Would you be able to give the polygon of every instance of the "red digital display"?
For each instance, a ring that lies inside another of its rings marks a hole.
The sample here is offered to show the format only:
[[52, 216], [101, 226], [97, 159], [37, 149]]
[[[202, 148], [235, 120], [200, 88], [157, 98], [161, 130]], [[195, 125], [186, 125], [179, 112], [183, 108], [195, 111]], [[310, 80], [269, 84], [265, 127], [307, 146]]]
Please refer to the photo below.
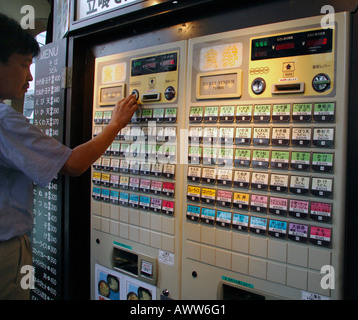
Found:
[[276, 46], [276, 50], [280, 50], [293, 49], [295, 46], [294, 42], [289, 42], [291, 43], [287, 43], [277, 44]]
[[326, 45], [327, 43], [327, 38], [321, 38], [319, 39], [308, 40], [307, 42], [307, 46], [309, 47], [314, 46]]

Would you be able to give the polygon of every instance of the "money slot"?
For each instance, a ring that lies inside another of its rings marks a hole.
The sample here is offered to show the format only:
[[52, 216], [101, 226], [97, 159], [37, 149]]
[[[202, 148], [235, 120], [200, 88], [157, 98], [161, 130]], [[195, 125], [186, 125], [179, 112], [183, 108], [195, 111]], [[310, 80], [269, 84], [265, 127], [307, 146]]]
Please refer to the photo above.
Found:
[[305, 89], [305, 85], [302, 81], [301, 83], [297, 83], [277, 84], [273, 84], [271, 90], [273, 95], [274, 94], [285, 94], [300, 93], [304, 93]]
[[160, 93], [153, 93], [149, 94], [143, 94], [142, 97], [142, 102], [144, 102], [159, 101], [160, 99]]

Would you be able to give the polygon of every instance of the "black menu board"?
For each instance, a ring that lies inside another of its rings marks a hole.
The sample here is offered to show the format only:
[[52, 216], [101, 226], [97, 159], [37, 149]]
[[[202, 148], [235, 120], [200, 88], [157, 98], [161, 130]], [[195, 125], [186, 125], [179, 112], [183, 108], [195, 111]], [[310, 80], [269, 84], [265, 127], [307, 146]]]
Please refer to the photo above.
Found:
[[[31, 294], [31, 300], [58, 300], [62, 298], [62, 234], [63, 230], [62, 225], [62, 177], [58, 176], [44, 188], [35, 185], [33, 192], [33, 210], [34, 224], [32, 236], [33, 267], [35, 268], [35, 284]], [[36, 58], [35, 66], [34, 125], [50, 136], [63, 143], [64, 119], [64, 107], [65, 91], [64, 87], [66, 59], [66, 39], [61, 40], [41, 47], [41, 54]]]

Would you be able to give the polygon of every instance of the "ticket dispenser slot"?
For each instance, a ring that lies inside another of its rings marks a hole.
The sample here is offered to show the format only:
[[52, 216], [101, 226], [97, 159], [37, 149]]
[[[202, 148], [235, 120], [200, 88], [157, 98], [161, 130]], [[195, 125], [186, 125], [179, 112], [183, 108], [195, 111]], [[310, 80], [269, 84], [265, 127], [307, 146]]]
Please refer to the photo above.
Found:
[[137, 252], [131, 252], [118, 247], [113, 247], [112, 260], [113, 269], [123, 272], [140, 280], [153, 285], [157, 285], [157, 277], [158, 273], [157, 266], [157, 259], [141, 254]]
[[[93, 278], [96, 269], [107, 268], [151, 286], [151, 292], [155, 291], [158, 298], [164, 290], [167, 299], [180, 299], [182, 229], [182, 189], [183, 169], [179, 162], [181, 151], [178, 144], [178, 138], [184, 123], [185, 97], [186, 41], [173, 43], [96, 58], [93, 112], [93, 136], [97, 136], [110, 121], [115, 103], [128, 94], [134, 94], [138, 100], [139, 107], [128, 125], [120, 131], [111, 145], [92, 166], [91, 233], [91, 253]], [[97, 283], [91, 287], [96, 289]]]
[[[184, 186], [183, 257], [183, 275], [198, 273], [196, 277], [182, 277], [182, 299], [252, 299], [304, 299], [315, 296], [321, 299], [340, 299], [343, 295], [343, 278], [335, 276], [335, 290], [321, 285], [322, 266], [333, 266], [336, 275], [343, 273], [344, 232], [345, 191], [346, 133], [348, 106], [347, 96], [349, 65], [349, 13], [340, 13], [335, 15], [335, 26], [330, 29], [321, 29], [321, 16], [209, 35], [189, 40], [188, 51], [186, 126], [189, 130]], [[232, 96], [228, 86], [234, 78], [238, 79]]]

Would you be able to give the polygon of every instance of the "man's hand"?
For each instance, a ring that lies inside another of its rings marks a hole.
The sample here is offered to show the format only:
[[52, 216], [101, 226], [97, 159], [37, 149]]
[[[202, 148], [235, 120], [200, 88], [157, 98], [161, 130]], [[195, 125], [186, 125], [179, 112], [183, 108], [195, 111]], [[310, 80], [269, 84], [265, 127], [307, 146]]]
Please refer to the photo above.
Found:
[[137, 101], [133, 95], [131, 95], [127, 97], [116, 103], [116, 104], [112, 112], [112, 116], [111, 121], [114, 124], [119, 128], [118, 131], [127, 126], [137, 108], [138, 108]]
[[91, 140], [74, 148], [71, 155], [61, 170], [60, 173], [72, 176], [77, 176], [81, 174], [89, 168], [105, 151], [113, 141], [120, 130], [127, 126], [137, 108], [138, 108], [137, 101], [134, 96], [130, 95], [116, 104], [112, 112], [112, 117], [110, 123], [108, 123], [98, 135]]

